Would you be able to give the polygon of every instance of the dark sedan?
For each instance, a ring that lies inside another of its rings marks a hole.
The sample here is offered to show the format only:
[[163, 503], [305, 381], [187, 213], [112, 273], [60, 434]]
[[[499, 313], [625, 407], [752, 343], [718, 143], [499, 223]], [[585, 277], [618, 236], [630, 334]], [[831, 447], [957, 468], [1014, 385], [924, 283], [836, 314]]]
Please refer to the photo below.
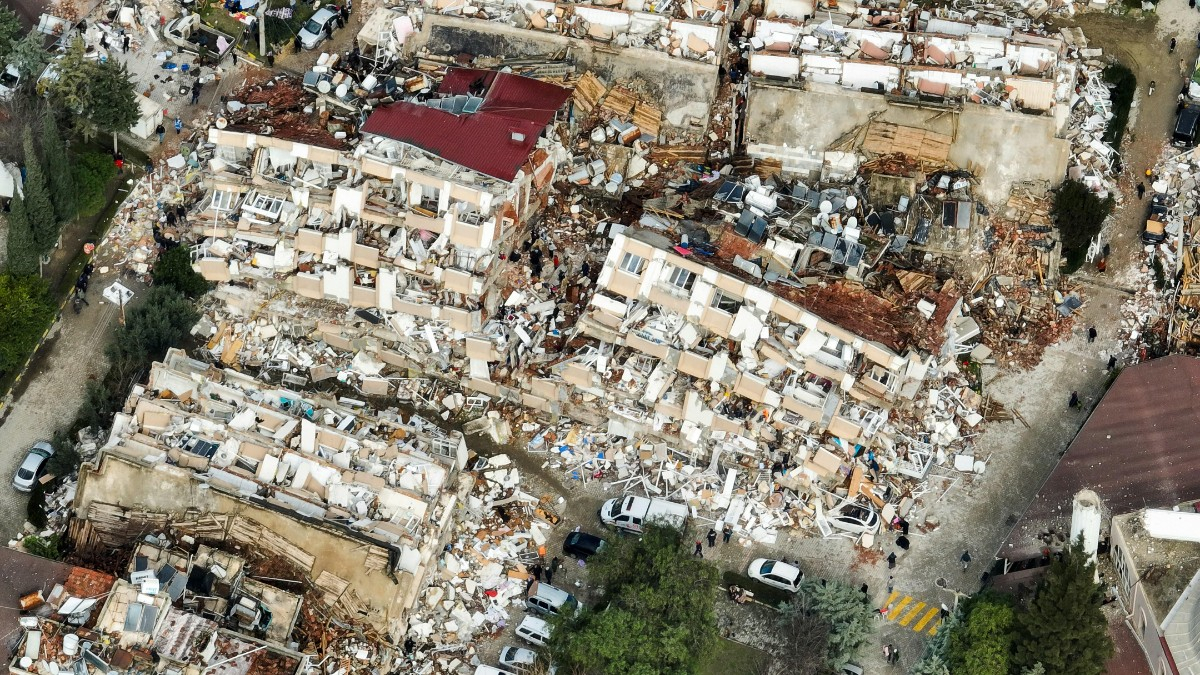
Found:
[[603, 539], [585, 532], [576, 531], [568, 534], [563, 545], [563, 553], [570, 557], [585, 560], [602, 550], [606, 543]]

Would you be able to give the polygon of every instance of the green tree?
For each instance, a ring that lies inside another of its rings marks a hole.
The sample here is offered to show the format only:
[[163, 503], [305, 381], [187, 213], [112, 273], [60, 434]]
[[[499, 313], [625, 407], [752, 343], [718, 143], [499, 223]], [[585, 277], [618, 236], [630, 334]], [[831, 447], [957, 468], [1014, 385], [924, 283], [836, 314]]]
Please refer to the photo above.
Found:
[[192, 267], [190, 250], [183, 246], [175, 246], [159, 256], [152, 269], [152, 275], [155, 286], [171, 286], [187, 297], [194, 299], [200, 297], [209, 290], [210, 284], [197, 272]]
[[719, 574], [713, 565], [690, 554], [690, 542], [679, 529], [650, 523], [641, 538], [617, 538], [589, 563], [589, 581], [602, 591], [594, 609], [586, 609], [577, 616], [556, 618], [550, 645], [552, 659], [562, 672], [613, 675], [662, 675], [694, 673], [712, 651], [718, 639], [714, 603]]
[[943, 659], [935, 654], [926, 656], [911, 668], [910, 675], [950, 675], [951, 671]]
[[93, 124], [101, 131], [113, 134], [127, 132], [140, 116], [139, 104], [131, 77], [125, 64], [109, 60], [96, 64], [95, 77], [90, 94], [90, 104], [87, 115]]
[[56, 315], [57, 309], [50, 296], [45, 282], [36, 276], [16, 276], [5, 274], [0, 276], [0, 315], [5, 319], [0, 324], [0, 372], [9, 373], [21, 368], [39, 342]]
[[1012, 663], [1017, 668], [1031, 668], [1040, 663], [1046, 671], [1061, 675], [1099, 675], [1105, 671], [1105, 664], [1113, 652], [1113, 643], [1107, 632], [1107, 622], [1101, 610], [1104, 594], [1103, 587], [1095, 582], [1095, 566], [1084, 551], [1081, 536], [1052, 561], [1048, 571], [1039, 583], [1034, 596], [1027, 609], [1017, 614]]
[[1102, 227], [1105, 220], [1112, 212], [1116, 202], [1111, 195], [1103, 198], [1090, 190], [1084, 183], [1074, 180], [1067, 180], [1054, 192], [1051, 214], [1059, 230], [1063, 248], [1068, 250], [1085, 248]]
[[824, 619], [830, 625], [826, 657], [827, 663], [835, 669], [854, 659], [870, 639], [874, 631], [874, 611], [868, 598], [859, 590], [839, 581], [806, 579], [801, 584], [796, 596], [796, 601], [787, 605], [787, 612], [799, 611], [816, 614]]
[[950, 668], [955, 672], [967, 672], [977, 675], [1009, 675], [1013, 635], [1014, 611], [1011, 596], [990, 592], [985, 592], [968, 600], [964, 605], [962, 622], [949, 635], [947, 640], [946, 657]]
[[87, 152], [73, 157], [72, 175], [77, 194], [78, 211], [77, 215], [87, 217], [95, 215], [103, 209], [107, 202], [107, 187], [110, 181], [118, 175], [112, 156], [96, 152]]
[[46, 174], [57, 221], [61, 224], [71, 221], [78, 212], [78, 200], [70, 160], [67, 155], [67, 149], [58, 128], [57, 122], [53, 115], [44, 115], [41, 146], [45, 164]]
[[61, 544], [61, 537], [57, 533], [46, 538], [35, 536], [31, 536], [25, 537], [22, 541], [22, 545], [29, 554], [53, 560], [61, 560], [63, 556], [60, 546]]
[[0, 7], [0, 55], [7, 56], [14, 45], [21, 37], [25, 32], [16, 13], [7, 7]]
[[47, 460], [47, 471], [56, 476], [69, 476], [76, 471], [81, 461], [81, 457], [77, 449], [77, 445], [67, 429], [60, 429], [55, 434], [52, 440], [52, 444], [55, 450], [54, 454]]
[[36, 247], [30, 227], [24, 198], [19, 193], [13, 197], [10, 210], [6, 217], [8, 228], [6, 249], [7, 255], [6, 271], [10, 274], [21, 276], [39, 274], [39, 262]]
[[21, 74], [23, 85], [35, 82], [35, 78], [40, 76], [49, 62], [50, 54], [44, 47], [44, 35], [37, 31], [33, 31], [14, 43], [7, 57], [8, 62], [16, 67]]
[[1021, 675], [1047, 675], [1044, 667], [1041, 663], [1037, 663], [1032, 667], [1021, 670]]
[[181, 343], [199, 318], [199, 314], [191, 301], [175, 288], [154, 286], [150, 289], [140, 303], [128, 311], [125, 326], [119, 331], [109, 350], [110, 362], [128, 361], [138, 369], [145, 369], [155, 360], [163, 357], [168, 349]]
[[[55, 77], [45, 83], [45, 92], [53, 106], [63, 114], [70, 116], [77, 117], [85, 113], [90, 104], [89, 94], [94, 64], [92, 59], [87, 58], [85, 45], [82, 37], [77, 36], [69, 42], [66, 49], [55, 65]], [[78, 124], [80, 120], [75, 119], [74, 123]]]
[[23, 130], [22, 139], [26, 171], [23, 189], [27, 222], [32, 236], [35, 249], [39, 256], [49, 253], [58, 241], [60, 228], [50, 196], [46, 175], [35, 147], [31, 130], [27, 125]]
[[826, 657], [829, 651], [829, 643], [831, 627], [829, 621], [814, 612], [803, 611], [797, 603], [784, 603], [780, 606], [779, 627], [781, 646], [771, 652], [772, 659], [768, 671], [769, 675], [831, 675], [835, 672]]

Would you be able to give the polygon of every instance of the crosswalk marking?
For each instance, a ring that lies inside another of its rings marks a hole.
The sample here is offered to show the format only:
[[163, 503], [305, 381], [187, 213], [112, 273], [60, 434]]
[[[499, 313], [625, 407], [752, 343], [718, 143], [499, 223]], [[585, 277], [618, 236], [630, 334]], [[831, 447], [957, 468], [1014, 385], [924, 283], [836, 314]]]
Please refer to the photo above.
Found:
[[911, 596], [903, 594], [898, 591], [890, 592], [884, 607], [888, 610], [885, 617], [887, 621], [895, 623], [919, 633], [927, 633], [932, 636], [936, 634], [941, 622], [939, 607], [928, 604]]
[[913, 630], [919, 632], [923, 631], [926, 625], [940, 613], [940, 609], [936, 607], [931, 607], [921, 619], [914, 625]]
[[918, 614], [926, 607], [926, 603], [922, 602], [917, 602], [909, 612], [899, 622], [901, 626], [908, 626]]

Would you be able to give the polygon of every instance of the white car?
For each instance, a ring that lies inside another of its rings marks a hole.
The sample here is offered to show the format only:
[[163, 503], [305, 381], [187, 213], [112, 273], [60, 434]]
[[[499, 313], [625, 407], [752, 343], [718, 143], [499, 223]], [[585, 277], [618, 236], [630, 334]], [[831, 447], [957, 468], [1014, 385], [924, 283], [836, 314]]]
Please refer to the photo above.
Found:
[[[528, 649], [512, 646], [506, 646], [501, 651], [499, 657], [499, 664], [501, 667], [521, 673], [530, 669], [534, 666], [538, 659], [537, 653]], [[547, 675], [555, 675], [556, 671], [556, 667], [551, 665], [546, 671]]]
[[46, 461], [54, 454], [54, 447], [46, 441], [38, 441], [29, 451], [17, 471], [12, 483], [13, 488], [21, 492], [30, 492], [36, 481], [44, 474]]
[[314, 13], [301, 29], [298, 36], [304, 49], [309, 50], [313, 49], [331, 35], [338, 14], [337, 10], [325, 7]]
[[851, 501], [845, 501], [841, 504], [828, 512], [827, 518], [830, 525], [837, 529], [854, 534], [868, 533], [873, 534], [879, 530], [880, 524], [879, 514], [870, 508]]
[[798, 568], [783, 561], [760, 558], [752, 561], [747, 570], [748, 576], [765, 584], [785, 591], [796, 592], [803, 578], [803, 572]]

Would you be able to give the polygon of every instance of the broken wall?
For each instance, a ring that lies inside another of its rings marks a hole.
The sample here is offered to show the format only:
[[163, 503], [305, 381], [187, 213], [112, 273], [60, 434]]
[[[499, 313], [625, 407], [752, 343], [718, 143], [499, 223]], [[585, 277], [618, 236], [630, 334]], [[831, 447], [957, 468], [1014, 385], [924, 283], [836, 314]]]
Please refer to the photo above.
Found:
[[[459, 17], [427, 14], [421, 32], [408, 42], [417, 51], [424, 49], [435, 55], [455, 56], [462, 53], [510, 58], [543, 57], [550, 61], [552, 55], [568, 50], [579, 72], [590, 70], [606, 82], [621, 83], [643, 81], [648, 92], [662, 107], [666, 118], [673, 126], [684, 127], [692, 120], [707, 128], [710, 109], [715, 100], [718, 66], [672, 57], [665, 53], [639, 48], [608, 48], [584, 40]], [[720, 44], [724, 44], [727, 28], [722, 25]]]
[[[216, 515], [237, 516], [236, 521], [247, 527], [261, 527], [262, 531], [276, 534], [298, 551], [292, 560], [301, 567], [310, 558], [313, 564], [306, 570], [312, 580], [325, 578], [330, 585], [344, 586], [344, 596], [353, 595], [355, 604], [367, 612], [362, 616], [380, 631], [396, 637], [405, 629], [407, 611], [415, 601], [429, 565], [437, 565], [434, 555], [441, 548], [438, 540], [421, 541], [420, 562], [414, 574], [399, 570], [393, 575], [386, 574], [386, 565], [393, 555], [393, 550], [335, 530], [333, 526], [308, 522], [300, 517], [248, 502], [212, 484], [196, 480], [189, 469], [161, 464], [153, 467], [109, 453], [103, 453], [95, 464], [85, 463], [81, 470], [73, 508], [77, 518], [88, 518], [93, 506], [100, 512], [111, 510], [113, 504], [164, 516], [167, 523], [194, 520], [197, 514], [205, 514], [211, 522]], [[446, 492], [442, 498], [452, 506], [457, 494]], [[443, 521], [450, 521], [453, 508], [443, 508]], [[105, 524], [98, 519], [93, 525], [104, 534]], [[221, 532], [222, 537], [237, 538], [233, 533]], [[145, 532], [131, 532], [133, 538]]]

